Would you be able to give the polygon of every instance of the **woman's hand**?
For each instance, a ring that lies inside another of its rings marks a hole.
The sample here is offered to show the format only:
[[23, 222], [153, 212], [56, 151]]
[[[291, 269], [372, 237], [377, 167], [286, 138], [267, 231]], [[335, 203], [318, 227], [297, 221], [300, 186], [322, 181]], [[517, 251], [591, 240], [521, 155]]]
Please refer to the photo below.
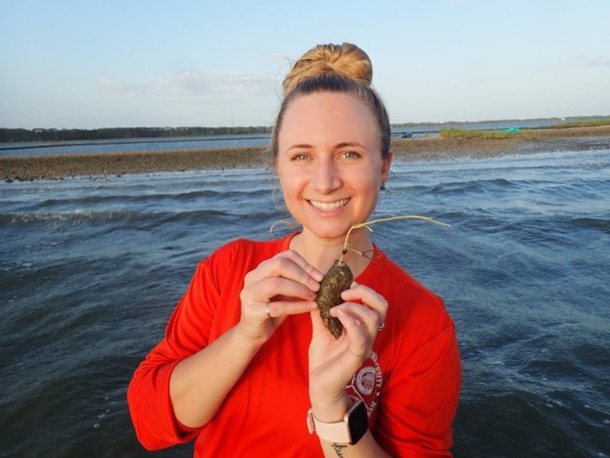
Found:
[[261, 344], [267, 341], [277, 327], [282, 323], [286, 316], [310, 311], [316, 308], [315, 298], [323, 276], [319, 271], [294, 250], [289, 250], [280, 253], [273, 257], [263, 262], [255, 269], [246, 275], [244, 281], [244, 287], [240, 293], [241, 307], [241, 318], [237, 328], [242, 335], [253, 342]]
[[339, 339], [335, 339], [324, 326], [318, 312], [312, 312], [313, 335], [309, 350], [310, 396], [316, 418], [322, 421], [335, 421], [341, 419], [350, 403], [345, 393], [345, 387], [362, 364], [369, 356], [379, 328], [385, 321], [388, 305], [384, 298], [370, 288], [354, 282], [350, 288], [342, 293], [344, 303], [332, 308], [330, 313], [341, 321], [344, 331]]
[[[287, 315], [311, 311], [315, 306], [314, 300], [322, 275], [294, 251], [285, 251], [263, 262], [255, 269], [247, 274], [244, 280], [244, 286], [240, 294], [241, 306], [241, 318], [239, 323], [199, 351], [180, 361], [173, 370], [170, 381], [170, 395], [176, 418], [185, 426], [197, 428], [211, 421], [230, 391], [242, 376], [248, 365], [257, 352]], [[211, 372], [215, 376], [210, 378]]]

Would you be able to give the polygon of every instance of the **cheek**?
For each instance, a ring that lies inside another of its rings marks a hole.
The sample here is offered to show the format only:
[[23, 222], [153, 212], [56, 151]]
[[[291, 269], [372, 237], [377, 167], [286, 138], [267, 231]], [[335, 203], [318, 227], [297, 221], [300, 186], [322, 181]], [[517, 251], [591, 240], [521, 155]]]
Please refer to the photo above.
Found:
[[362, 174], [354, 177], [353, 185], [361, 197], [362, 205], [370, 211], [376, 206], [380, 190], [381, 180], [380, 174], [376, 174], [369, 171], [369, 173]]
[[289, 200], [293, 200], [298, 197], [300, 185], [297, 176], [288, 174], [279, 174], [279, 183], [280, 187], [284, 200], [288, 204]]
[[367, 192], [375, 192], [380, 185], [381, 181], [381, 173], [375, 173], [369, 169], [360, 171], [352, 176], [352, 184], [356, 187], [362, 191]]

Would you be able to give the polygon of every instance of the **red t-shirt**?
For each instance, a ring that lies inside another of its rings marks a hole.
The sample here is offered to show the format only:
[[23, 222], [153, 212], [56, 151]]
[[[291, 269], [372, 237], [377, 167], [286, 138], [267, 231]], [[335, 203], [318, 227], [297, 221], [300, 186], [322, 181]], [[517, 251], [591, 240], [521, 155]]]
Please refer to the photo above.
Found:
[[[305, 415], [310, 406], [308, 390], [308, 348], [311, 337], [311, 321], [308, 313], [288, 317], [258, 353], [210, 422], [200, 429], [192, 430], [181, 426], [174, 416], [169, 393], [169, 381], [172, 370], [179, 361], [203, 348], [236, 324], [240, 317], [239, 293], [243, 287], [244, 276], [263, 261], [289, 248], [291, 236], [278, 240], [262, 242], [238, 240], [223, 246], [199, 264], [190, 286], [170, 318], [164, 339], [151, 351], [135, 372], [128, 390], [129, 407], [138, 438], [147, 449], [157, 449], [195, 439], [195, 457], [310, 457], [323, 456], [317, 436], [308, 434]], [[356, 280], [380, 293], [389, 303], [385, 327], [377, 336], [371, 356], [354, 376], [346, 391], [364, 400], [369, 412], [369, 427], [379, 444], [393, 456], [451, 456], [452, 434], [451, 425], [456, 411], [460, 385], [460, 362], [454, 326], [444, 307], [442, 299], [423, 287], [376, 248], [372, 262]]]

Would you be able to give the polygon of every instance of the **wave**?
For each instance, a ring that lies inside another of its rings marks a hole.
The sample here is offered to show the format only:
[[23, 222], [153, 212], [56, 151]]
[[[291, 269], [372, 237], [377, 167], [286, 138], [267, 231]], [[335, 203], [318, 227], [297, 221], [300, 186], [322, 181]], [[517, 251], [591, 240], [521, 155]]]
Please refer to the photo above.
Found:
[[[181, 223], [186, 224], [195, 223], [220, 224], [224, 221], [245, 217], [243, 212], [210, 209], [206, 210], [163, 212], [154, 213], [124, 210], [118, 210], [96, 211], [80, 209], [76, 210], [50, 213], [33, 212], [11, 213], [0, 214], [0, 225], [16, 227], [45, 227], [52, 228], [60, 225], [77, 226], [86, 228], [92, 225], [96, 228], [86, 229], [90, 236], [97, 235], [110, 230], [129, 227], [139, 228], [145, 230], [164, 225]], [[273, 216], [269, 213], [257, 213], [247, 212], [248, 219], [268, 218]], [[108, 225], [112, 226], [109, 228], [100, 227]]]
[[72, 196], [64, 196], [60, 198], [52, 198], [43, 200], [37, 205], [42, 208], [64, 205], [81, 205], [112, 204], [118, 202], [122, 204], [172, 201], [176, 202], [191, 201], [222, 198], [223, 199], [238, 199], [244, 196], [253, 197], [266, 197], [271, 195], [272, 189], [268, 187], [255, 187], [245, 184], [243, 187], [228, 189], [219, 186], [213, 189], [202, 189], [182, 191], [178, 189], [172, 192], [165, 192], [156, 190], [143, 194], [141, 189], [135, 189], [128, 193], [123, 192], [130, 189], [122, 189], [120, 193], [115, 190], [108, 190], [106, 194], [101, 195], [88, 193], [84, 190]]
[[577, 217], [569, 220], [570, 226], [576, 229], [589, 230], [599, 231], [604, 233], [610, 236], [610, 219], [598, 218]]
[[495, 188], [501, 188], [514, 186], [514, 183], [510, 180], [502, 178], [495, 178], [497, 179], [485, 180], [458, 181], [442, 183], [435, 186], [430, 190], [431, 193], [441, 195], [447, 195], [471, 193], [482, 191], [489, 192], [493, 192]]

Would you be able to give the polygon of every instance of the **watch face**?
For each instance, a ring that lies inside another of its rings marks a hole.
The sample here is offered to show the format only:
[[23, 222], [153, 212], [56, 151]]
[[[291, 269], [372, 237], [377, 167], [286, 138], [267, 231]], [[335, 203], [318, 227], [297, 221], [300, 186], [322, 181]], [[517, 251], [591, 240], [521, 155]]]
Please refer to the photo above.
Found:
[[351, 439], [350, 444], [356, 444], [362, 437], [368, 429], [368, 419], [366, 411], [366, 406], [363, 401], [359, 400], [352, 408], [349, 413], [348, 419], [348, 423], [350, 438]]

